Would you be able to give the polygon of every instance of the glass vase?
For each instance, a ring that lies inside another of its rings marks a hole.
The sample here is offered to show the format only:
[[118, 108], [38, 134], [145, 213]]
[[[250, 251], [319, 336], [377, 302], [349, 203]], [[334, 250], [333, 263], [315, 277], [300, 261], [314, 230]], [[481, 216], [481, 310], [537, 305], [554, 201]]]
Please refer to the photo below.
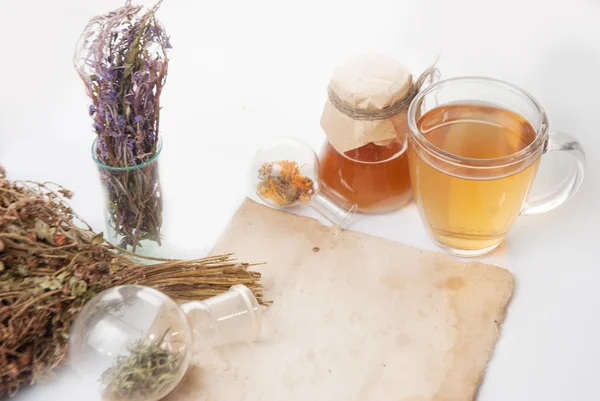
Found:
[[163, 199], [161, 191], [158, 160], [162, 149], [162, 139], [159, 138], [156, 152], [152, 158], [142, 164], [125, 167], [115, 167], [104, 164], [96, 156], [97, 141], [93, 141], [92, 156], [98, 168], [101, 184], [103, 188], [105, 201], [104, 206], [105, 234], [104, 238], [111, 244], [129, 252], [152, 257], [160, 257], [162, 243], [161, 230], [163, 222]]

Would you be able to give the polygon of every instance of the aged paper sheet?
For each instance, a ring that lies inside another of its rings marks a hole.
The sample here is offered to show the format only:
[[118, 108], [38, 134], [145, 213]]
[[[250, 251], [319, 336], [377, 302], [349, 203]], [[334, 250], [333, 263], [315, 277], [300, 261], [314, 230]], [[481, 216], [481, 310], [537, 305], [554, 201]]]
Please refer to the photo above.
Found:
[[383, 239], [351, 231], [336, 232], [314, 220], [271, 209], [246, 199], [216, 246], [214, 253], [234, 252], [239, 260], [267, 263], [256, 268], [263, 273], [266, 297], [275, 303], [264, 311], [262, 336], [258, 342], [227, 347], [198, 355], [183, 382], [167, 400], [172, 401], [305, 401], [311, 399], [331, 401], [470, 401], [474, 398], [488, 361], [492, 354], [513, 288], [513, 278], [509, 272], [498, 267], [476, 262], [465, 264], [442, 254], [423, 251]]

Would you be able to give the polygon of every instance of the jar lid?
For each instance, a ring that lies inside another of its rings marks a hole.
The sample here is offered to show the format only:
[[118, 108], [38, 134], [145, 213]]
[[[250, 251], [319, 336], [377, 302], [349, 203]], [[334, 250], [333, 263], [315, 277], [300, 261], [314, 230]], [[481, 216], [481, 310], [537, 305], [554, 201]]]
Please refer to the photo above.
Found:
[[321, 119], [321, 125], [333, 147], [341, 153], [360, 147], [372, 142], [379, 143], [385, 143], [395, 139], [397, 135], [391, 119], [396, 114], [406, 109], [402, 102], [410, 95], [413, 81], [411, 72], [402, 64], [396, 60], [386, 55], [369, 55], [351, 59], [335, 69], [330, 81], [328, 90], [329, 94]]

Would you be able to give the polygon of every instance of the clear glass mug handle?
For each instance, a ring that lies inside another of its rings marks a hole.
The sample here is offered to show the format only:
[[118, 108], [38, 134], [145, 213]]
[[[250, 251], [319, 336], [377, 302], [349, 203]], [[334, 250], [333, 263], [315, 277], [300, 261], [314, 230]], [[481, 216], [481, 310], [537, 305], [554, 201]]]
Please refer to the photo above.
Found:
[[521, 215], [534, 215], [544, 213], [553, 209], [563, 204], [577, 192], [583, 181], [585, 173], [585, 154], [579, 142], [567, 134], [563, 133], [550, 133], [548, 139], [547, 147], [545, 153], [556, 151], [564, 151], [571, 155], [574, 162], [575, 168], [571, 170], [570, 174], [558, 184], [552, 193], [540, 199], [530, 202], [526, 200], [522, 210]]

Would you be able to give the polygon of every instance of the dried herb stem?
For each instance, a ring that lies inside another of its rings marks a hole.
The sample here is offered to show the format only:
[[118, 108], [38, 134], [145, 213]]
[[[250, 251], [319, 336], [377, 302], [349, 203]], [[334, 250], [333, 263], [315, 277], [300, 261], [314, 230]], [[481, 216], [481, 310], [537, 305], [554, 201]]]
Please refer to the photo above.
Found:
[[178, 374], [185, 357], [185, 350], [177, 352], [168, 350], [164, 343], [170, 329], [167, 329], [163, 335], [156, 340], [148, 344], [141, 340], [129, 345], [128, 349], [131, 355], [119, 358], [113, 366], [103, 373], [100, 380], [105, 387], [104, 398], [112, 401], [129, 400], [143, 400], [161, 393], [166, 387], [172, 385], [179, 378]]

